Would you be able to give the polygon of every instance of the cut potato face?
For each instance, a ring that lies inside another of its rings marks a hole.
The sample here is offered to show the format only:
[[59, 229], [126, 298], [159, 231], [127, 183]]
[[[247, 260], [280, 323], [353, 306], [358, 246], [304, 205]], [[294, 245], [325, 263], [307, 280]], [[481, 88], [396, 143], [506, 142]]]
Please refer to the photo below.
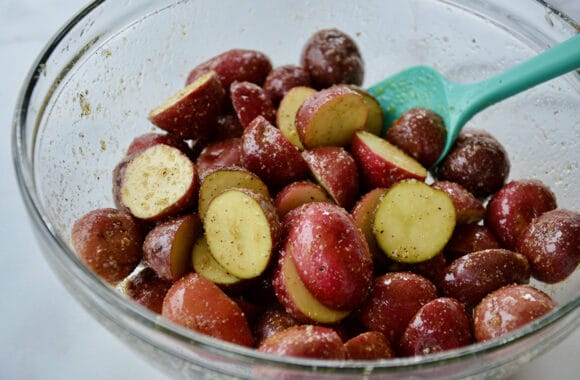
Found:
[[232, 189], [224, 192], [214, 198], [209, 204], [204, 222], [207, 241], [210, 251], [217, 262], [228, 272], [234, 276], [244, 279], [255, 278], [264, 272], [270, 261], [273, 249], [277, 241], [279, 230], [279, 223], [274, 206], [258, 194], [242, 189]]
[[191, 259], [194, 271], [199, 274], [218, 285], [232, 285], [241, 281], [241, 279], [232, 275], [215, 260], [209, 249], [205, 236], [201, 236], [196, 242], [193, 247]]
[[373, 230], [379, 245], [386, 255], [395, 261], [407, 263], [415, 263], [429, 260], [441, 251], [451, 236], [455, 226], [455, 208], [449, 196], [442, 191], [434, 189], [425, 183], [414, 180], [407, 180], [393, 185], [381, 200], [375, 214]]
[[289, 90], [280, 103], [277, 112], [277, 125], [283, 135], [295, 146], [302, 151], [304, 148], [300, 140], [300, 138], [296, 129], [295, 120], [297, 111], [307, 98], [317, 92], [316, 90], [310, 87], [302, 86], [298, 86]]

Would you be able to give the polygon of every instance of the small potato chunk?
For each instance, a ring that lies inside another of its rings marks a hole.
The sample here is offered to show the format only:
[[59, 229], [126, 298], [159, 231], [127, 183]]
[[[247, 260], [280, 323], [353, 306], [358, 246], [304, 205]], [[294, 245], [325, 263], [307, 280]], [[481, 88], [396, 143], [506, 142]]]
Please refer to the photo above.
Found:
[[346, 351], [340, 338], [336, 332], [330, 328], [313, 325], [301, 325], [299, 326], [293, 326], [275, 334], [264, 341], [258, 346], [258, 351], [274, 355], [333, 360], [344, 360], [346, 356]]
[[189, 273], [174, 283], [165, 296], [162, 307], [162, 316], [175, 323], [198, 332], [232, 343], [248, 347], [253, 347], [253, 339], [250, 328], [244, 314], [236, 302], [230, 298], [216, 285], [209, 280], [196, 273]]
[[458, 183], [479, 198], [485, 198], [500, 189], [504, 184], [509, 174], [510, 164], [507, 153], [501, 143], [487, 132], [471, 129], [464, 129], [459, 135], [449, 154], [445, 157], [436, 169], [436, 175], [439, 180], [446, 180]]
[[440, 115], [430, 110], [422, 108], [412, 108], [401, 115], [390, 127], [387, 131], [385, 138], [390, 142], [412, 156], [425, 167], [430, 167], [434, 165], [445, 147], [446, 137], [446, 130], [444, 122]]
[[306, 180], [293, 182], [286, 186], [276, 195], [274, 203], [278, 212], [278, 215], [282, 218], [290, 211], [304, 204], [315, 202], [333, 202], [333, 201], [322, 187], [312, 182]]
[[297, 112], [300, 107], [308, 97], [316, 93], [316, 90], [307, 86], [298, 86], [289, 90], [287, 93], [282, 99], [277, 110], [277, 126], [285, 137], [292, 142], [292, 144], [300, 150], [304, 149], [296, 128], [296, 116]]
[[117, 207], [127, 210], [134, 216], [145, 221], [156, 221], [183, 211], [192, 206], [197, 196], [198, 184], [198, 177], [196, 167], [189, 158], [178, 149], [164, 144], [157, 144], [141, 152], [127, 157], [116, 166], [113, 176], [114, 180], [113, 193]]
[[522, 232], [518, 240], [517, 251], [527, 257], [530, 263], [533, 277], [545, 283], [556, 283], [562, 281], [574, 272], [580, 263], [580, 213], [568, 210], [555, 209], [544, 213], [532, 221]]
[[287, 93], [291, 89], [298, 86], [302, 86], [311, 87], [311, 81], [308, 72], [302, 67], [294, 65], [285, 65], [273, 69], [266, 78], [263, 86], [264, 90], [268, 95], [274, 104], [277, 105]]
[[148, 119], [156, 126], [168, 132], [185, 139], [209, 138], [213, 132], [210, 128], [222, 106], [225, 96], [225, 90], [217, 75], [214, 71], [209, 71], [192, 82], [173, 96], [160, 105], [149, 112]]
[[383, 333], [376, 331], [370, 331], [368, 332], [362, 333], [350, 339], [344, 343], [347, 355], [347, 359], [354, 360], [377, 360], [394, 358], [396, 355], [389, 341]]
[[325, 146], [308, 150], [302, 151], [302, 156], [315, 179], [326, 191], [339, 206], [346, 208], [352, 207], [359, 195], [359, 182], [358, 169], [354, 159], [343, 147]]
[[407, 179], [416, 179], [422, 181], [427, 177], [427, 171], [422, 165], [409, 155], [404, 152], [384, 139], [369, 132], [365, 131], [355, 133], [350, 150], [359, 167], [362, 180], [366, 187], [370, 189], [378, 187], [388, 188], [397, 182]]
[[379, 263], [384, 264], [388, 262], [387, 258], [378, 245], [376, 238], [373, 231], [373, 227], [376, 210], [381, 199], [388, 190], [384, 188], [375, 188], [361, 197], [354, 206], [351, 213], [357, 227], [363, 232], [373, 258], [375, 264]]
[[421, 276], [408, 272], [390, 272], [375, 279], [370, 296], [359, 312], [359, 321], [370, 331], [381, 331], [393, 345], [397, 344], [409, 322], [421, 307], [437, 297], [437, 289], [431, 281]]
[[191, 252], [194, 243], [201, 233], [202, 226], [196, 214], [189, 214], [177, 217], [168, 220], [155, 226], [146, 236], [143, 244], [144, 260], [146, 264], [156, 272], [160, 278], [170, 281], [175, 281], [191, 270], [191, 264], [190, 260]]
[[191, 159], [194, 156], [193, 151], [189, 145], [182, 139], [176, 136], [170, 134], [152, 133], [146, 133], [133, 139], [126, 152], [126, 156], [128, 156], [141, 152], [154, 145], [159, 144], [165, 144], [176, 148], [180, 150]]
[[257, 175], [270, 185], [278, 188], [294, 181], [306, 179], [310, 172], [307, 164], [300, 152], [284, 135], [267, 120], [263, 116], [258, 116], [248, 125], [243, 134], [242, 139], [242, 149], [241, 162], [244, 167]]
[[557, 206], [556, 198], [553, 192], [539, 180], [514, 180], [505, 185], [496, 193], [492, 197], [487, 206], [485, 217], [485, 224], [495, 235], [503, 246], [508, 249], [515, 249], [518, 238], [521, 233], [534, 218], [539, 216], [543, 213], [555, 209]]
[[379, 246], [388, 257], [398, 262], [409, 263], [416, 263], [429, 260], [442, 251], [452, 234], [455, 226], [455, 208], [449, 196], [442, 191], [435, 189], [424, 183], [414, 180], [406, 180], [393, 185], [382, 198], [376, 211], [373, 229]]
[[384, 113], [382, 109], [380, 104], [374, 96], [367, 91], [355, 85], [350, 85], [349, 87], [362, 96], [364, 102], [367, 106], [369, 111], [367, 121], [364, 128], [367, 132], [374, 134], [381, 137], [384, 127]]
[[230, 289], [243, 282], [243, 280], [231, 274], [215, 260], [210, 250], [205, 236], [200, 236], [193, 246], [191, 257], [192, 266], [195, 272], [208, 279], [225, 290]]
[[242, 138], [228, 138], [226, 139], [217, 141], [205, 147], [198, 156], [196, 162], [199, 178], [204, 178], [206, 174], [217, 169], [241, 165], [242, 147]]
[[256, 278], [265, 271], [272, 258], [274, 248], [277, 246], [280, 233], [280, 224], [275, 208], [270, 200], [258, 193], [245, 189], [228, 189], [214, 198], [209, 203], [204, 221], [207, 243], [214, 258], [225, 270], [234, 276], [243, 279]]
[[442, 297], [431, 301], [423, 306], [419, 310], [410, 322], [403, 335], [399, 343], [399, 352], [404, 356], [424, 355], [431, 354], [466, 346], [472, 343], [474, 339], [471, 330], [471, 324], [466, 311], [462, 304], [453, 298]]
[[138, 265], [142, 257], [142, 245], [144, 237], [143, 231], [136, 219], [130, 214], [124, 211], [110, 208], [92, 210], [74, 222], [71, 232], [71, 238], [73, 246], [80, 259], [103, 280], [114, 285], [130, 274]]
[[234, 82], [230, 87], [230, 95], [235, 112], [243, 127], [247, 128], [254, 119], [259, 116], [263, 117], [271, 123], [276, 123], [276, 109], [270, 98], [260, 86], [250, 82]]
[[487, 295], [477, 306], [474, 310], [474, 333], [475, 337], [478, 342], [486, 341], [495, 338], [513, 331], [548, 313], [553, 309], [557, 307], [557, 303], [553, 299], [543, 292], [529, 285], [507, 285]]
[[445, 247], [444, 252], [445, 256], [451, 261], [470, 253], [483, 250], [500, 248], [500, 244], [490, 230], [486, 226], [475, 224], [464, 224], [456, 227], [451, 238]]
[[446, 181], [438, 181], [432, 184], [432, 187], [443, 191], [449, 195], [455, 207], [456, 213], [456, 224], [466, 224], [479, 222], [485, 216], [485, 208], [483, 202], [475, 197], [475, 196], [466, 189], [457, 183]]
[[151, 268], [145, 267], [137, 274], [129, 279], [125, 285], [124, 292], [129, 298], [152, 311], [158, 314], [161, 314], [162, 310], [163, 299], [174, 282], [165, 280], [159, 277]]
[[530, 276], [530, 269], [527, 259], [521, 254], [503, 249], [488, 249], [467, 254], [453, 261], [446, 269], [440, 277], [439, 288], [444, 295], [455, 298], [463, 303], [469, 308], [473, 307], [484, 297], [491, 292], [505, 285], [512, 284], [525, 284], [529, 282]]
[[306, 99], [297, 111], [295, 119], [296, 128], [301, 142], [305, 148], [310, 149], [321, 146], [346, 146], [350, 144], [355, 133], [365, 128], [369, 111], [361, 95], [344, 85], [337, 85], [317, 92]]
[[301, 58], [301, 64], [308, 72], [315, 86], [320, 89], [329, 87], [338, 84], [353, 84], [358, 86], [362, 85], [364, 77], [364, 62], [356, 43], [349, 35], [337, 29], [328, 29], [320, 30], [313, 34], [306, 43], [303, 50]]
[[298, 320], [297, 320], [284, 310], [278, 307], [271, 307], [264, 312], [257, 320], [253, 327], [254, 336], [256, 341], [256, 345], [259, 346], [264, 341], [275, 334], [288, 328], [300, 324]]

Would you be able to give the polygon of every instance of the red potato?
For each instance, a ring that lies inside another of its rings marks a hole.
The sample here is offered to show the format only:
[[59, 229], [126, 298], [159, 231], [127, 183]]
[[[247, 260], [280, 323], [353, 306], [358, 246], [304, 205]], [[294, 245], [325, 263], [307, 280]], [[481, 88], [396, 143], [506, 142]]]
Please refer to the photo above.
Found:
[[174, 281], [191, 271], [191, 252], [194, 243], [201, 233], [202, 228], [201, 223], [196, 214], [187, 214], [179, 217], [172, 218], [162, 223], [156, 225], [146, 236], [143, 244], [144, 262], [161, 278], [170, 281]]
[[485, 216], [485, 224], [495, 235], [503, 246], [508, 249], [515, 249], [518, 238], [521, 233], [534, 218], [539, 216], [543, 213], [555, 209], [557, 206], [556, 198], [553, 192], [539, 180], [514, 180], [505, 185], [496, 193], [492, 197], [488, 203]]
[[374, 96], [367, 91], [359, 87], [354, 85], [350, 85], [349, 87], [362, 96], [364, 102], [367, 106], [369, 111], [367, 121], [365, 125], [364, 130], [379, 136], [381, 135], [384, 127], [384, 113], [379, 103]]
[[380, 248], [375, 237], [373, 228], [376, 210], [381, 199], [387, 191], [387, 189], [381, 188], [375, 188], [361, 197], [356, 203], [352, 209], [351, 214], [357, 227], [361, 230], [364, 235], [375, 264], [387, 264], [388, 261], [385, 255]]
[[296, 128], [296, 115], [298, 110], [307, 98], [316, 93], [316, 90], [310, 87], [304, 86], [298, 86], [289, 90], [285, 96], [281, 100], [277, 110], [277, 126], [285, 137], [295, 146], [300, 150], [304, 149]]
[[475, 306], [484, 297], [491, 292], [503, 286], [516, 283], [525, 284], [529, 282], [530, 276], [530, 269], [527, 259], [521, 254], [503, 249], [488, 249], [467, 254], [453, 261], [440, 276], [439, 288], [444, 295], [455, 298], [470, 308]]
[[218, 114], [225, 98], [225, 91], [217, 75], [214, 71], [209, 71], [192, 82], [178, 92], [163, 103], [149, 112], [148, 119], [156, 126], [170, 133], [185, 139], [209, 138], [212, 134], [211, 126]]
[[259, 86], [250, 82], [234, 82], [230, 87], [230, 96], [234, 110], [242, 126], [246, 129], [254, 119], [259, 116], [263, 117], [271, 123], [276, 123], [276, 108], [264, 90]]
[[248, 347], [253, 347], [253, 339], [249, 325], [240, 307], [217, 286], [209, 280], [196, 273], [189, 273], [174, 283], [165, 296], [162, 307], [162, 316], [175, 323], [203, 334], [232, 343]]
[[399, 345], [399, 352], [404, 356], [424, 355], [436, 353], [462, 347], [473, 343], [473, 338], [470, 320], [463, 305], [456, 300], [452, 298], [441, 297], [431, 301], [420, 308], [409, 324], [402, 336]]
[[389, 341], [383, 333], [376, 331], [371, 331], [362, 333], [350, 339], [344, 343], [348, 360], [377, 360], [394, 358], [396, 355]]
[[413, 264], [431, 259], [441, 252], [451, 236], [455, 227], [455, 209], [451, 200], [447, 194], [424, 183], [414, 180], [406, 180], [393, 185], [381, 199], [375, 214], [373, 229], [378, 245], [389, 258], [398, 262]]
[[307, 164], [300, 152], [284, 135], [267, 120], [261, 116], [257, 116], [246, 128], [242, 137], [242, 147], [241, 162], [244, 167], [257, 175], [261, 178], [268, 184], [274, 187], [280, 187], [295, 181], [307, 178], [310, 172]]
[[242, 148], [242, 138], [228, 138], [217, 141], [210, 144], [203, 149], [197, 158], [195, 162], [199, 177], [202, 178], [207, 174], [217, 169], [235, 166], [241, 166]]
[[553, 309], [557, 307], [557, 303], [545, 293], [529, 285], [507, 285], [487, 295], [477, 306], [474, 310], [474, 323], [473, 321], [475, 339], [479, 342], [486, 341], [504, 335], [517, 329], [548, 313]]
[[198, 238], [193, 245], [191, 252], [191, 264], [194, 271], [216, 284], [225, 291], [231, 291], [235, 292], [239, 291], [243, 288], [244, 280], [231, 274], [215, 260], [209, 248], [205, 235]]
[[444, 254], [450, 261], [454, 260], [469, 253], [489, 249], [496, 249], [501, 247], [499, 243], [491, 231], [486, 226], [475, 224], [465, 224], [456, 226], [452, 236], [445, 247]]
[[408, 272], [390, 272], [375, 279], [370, 296], [359, 312], [358, 317], [362, 324], [370, 331], [380, 331], [387, 337], [391, 344], [396, 345], [411, 319], [421, 307], [437, 297], [437, 291], [435, 285], [429, 280], [419, 275]]
[[371, 255], [364, 237], [346, 210], [334, 204], [317, 202], [308, 204], [302, 207], [300, 213], [291, 225], [284, 243], [286, 252], [291, 254], [298, 273], [305, 286], [318, 301], [330, 308], [338, 310], [353, 310], [364, 302], [369, 292], [372, 281], [373, 265]]
[[258, 317], [257, 321], [253, 326], [253, 332], [257, 347], [264, 341], [275, 334], [293, 326], [300, 325], [299, 321], [297, 320], [280, 307], [276, 306], [268, 309]]
[[565, 279], [574, 272], [580, 263], [580, 213], [569, 210], [555, 209], [544, 213], [531, 221], [518, 237], [517, 251], [526, 256], [530, 263], [532, 276], [545, 283], [557, 283]]
[[346, 351], [340, 338], [336, 332], [330, 328], [326, 327], [311, 325], [299, 325], [290, 327], [270, 337], [261, 343], [258, 347], [258, 351], [279, 356], [288, 356], [317, 359], [340, 360], [344, 360], [346, 356]]
[[459, 184], [479, 198], [484, 198], [494, 193], [503, 186], [509, 174], [510, 164], [507, 153], [501, 143], [487, 132], [468, 128], [463, 130], [459, 135], [449, 154], [440, 163], [435, 172], [437, 179], [451, 181]]
[[366, 187], [371, 189], [378, 187], [388, 188], [397, 182], [407, 179], [416, 179], [422, 181], [427, 177], [427, 170], [418, 162], [410, 156], [387, 141], [380, 137], [366, 131], [362, 131], [355, 134], [350, 149], [352, 155], [359, 166], [361, 178]]
[[276, 196], [274, 202], [279, 216], [282, 218], [290, 211], [304, 204], [315, 202], [328, 202], [332, 203], [333, 201], [322, 187], [309, 181], [306, 180], [293, 182], [283, 188]]
[[215, 260], [230, 274], [241, 279], [249, 279], [256, 278], [264, 272], [270, 263], [279, 239], [281, 230], [279, 220], [275, 208], [269, 199], [258, 193], [247, 189], [238, 188], [226, 190], [212, 199], [208, 206], [204, 221], [207, 242], [210, 251]]
[[456, 213], [456, 224], [466, 224], [479, 222], [485, 216], [485, 208], [483, 202], [475, 197], [475, 196], [466, 189], [457, 183], [446, 181], [438, 181], [432, 184], [432, 187], [443, 191], [449, 195], [455, 207]]
[[190, 159], [178, 149], [164, 144], [157, 144], [143, 151], [127, 157], [115, 167], [113, 175], [113, 194], [117, 207], [128, 211], [137, 218], [147, 221], [157, 221], [170, 216], [175, 215], [192, 207], [196, 199], [199, 183], [197, 169]]
[[355, 133], [365, 127], [369, 111], [361, 95], [344, 85], [337, 85], [317, 92], [305, 99], [297, 111], [295, 118], [295, 124], [301, 143], [305, 148], [310, 149], [321, 146], [346, 146], [350, 144]]
[[282, 249], [279, 253], [279, 258], [278, 263], [273, 275], [272, 284], [276, 296], [280, 303], [289, 314], [298, 320], [305, 323], [314, 323], [331, 324], [336, 323], [344, 319], [349, 313], [349, 311], [342, 311], [333, 309], [326, 306], [315, 298], [302, 281], [295, 265], [291, 252], [287, 253]]
[[402, 266], [401, 270], [407, 270], [420, 275], [436, 283], [437, 283], [440, 277], [446, 268], [448, 264], [448, 262], [446, 257], [443, 253], [439, 253], [428, 260], [417, 263], [411, 264], [406, 264]]
[[318, 88], [325, 88], [342, 83], [358, 85], [362, 85], [364, 77], [364, 62], [355, 41], [347, 34], [337, 29], [330, 29], [320, 30], [313, 34], [306, 43], [303, 50], [301, 58], [301, 64], [308, 72], [314, 84]]
[[143, 231], [137, 220], [130, 214], [124, 211], [110, 208], [103, 208], [90, 211], [74, 222], [71, 231], [72, 244], [81, 261], [101, 278], [105, 281], [114, 285], [129, 275], [138, 265], [142, 257], [142, 245], [144, 237]]
[[161, 314], [162, 310], [163, 299], [171, 286], [172, 286], [173, 282], [162, 279], [150, 268], [145, 267], [137, 274], [129, 279], [125, 285], [124, 292], [129, 298], [152, 311], [153, 313]]
[[303, 151], [302, 156], [315, 179], [326, 191], [339, 206], [346, 208], [352, 207], [359, 195], [359, 182], [358, 169], [354, 159], [343, 147], [325, 146]]
[[261, 86], [272, 69], [272, 65], [270, 60], [266, 55], [259, 51], [243, 49], [232, 49], [211, 58], [195, 67], [188, 76], [186, 84], [191, 83], [208, 71], [212, 70], [216, 72], [218, 77], [225, 89], [229, 89], [231, 84], [235, 81], [247, 81]]
[[128, 156], [141, 152], [154, 145], [161, 144], [169, 145], [178, 149], [191, 159], [194, 157], [194, 153], [191, 147], [182, 139], [176, 136], [170, 134], [152, 133], [146, 133], [133, 139], [126, 152], [126, 156]]
[[300, 86], [311, 87], [311, 81], [308, 72], [303, 67], [294, 65], [284, 65], [273, 69], [267, 76], [263, 85], [264, 90], [268, 95], [274, 104], [276, 105], [280, 102], [290, 89]]
[[243, 132], [244, 128], [237, 116], [232, 114], [221, 114], [216, 117], [214, 130], [215, 128], [214, 138], [220, 140], [241, 137]]

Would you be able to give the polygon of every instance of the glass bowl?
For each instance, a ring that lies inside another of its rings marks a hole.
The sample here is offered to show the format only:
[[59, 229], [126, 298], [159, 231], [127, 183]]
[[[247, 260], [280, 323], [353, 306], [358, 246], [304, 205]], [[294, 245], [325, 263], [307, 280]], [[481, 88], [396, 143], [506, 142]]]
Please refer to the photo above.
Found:
[[[132, 302], [87, 270], [70, 247], [70, 227], [73, 221], [91, 209], [112, 206], [111, 172], [134, 136], [153, 130], [146, 118], [147, 112], [182, 86], [190, 69], [205, 59], [233, 47], [263, 50], [276, 65], [298, 62], [303, 43], [316, 30], [334, 26], [355, 37], [366, 63], [365, 87], [410, 65], [429, 64], [456, 82], [475, 81], [504, 70], [577, 33], [575, 22], [539, 1], [428, 0], [392, 1], [377, 0], [361, 2], [295, 0], [291, 2], [151, 0], [128, 2], [96, 0], [64, 26], [43, 51], [32, 68], [18, 101], [13, 132], [13, 155], [20, 188], [37, 237], [50, 266], [74, 297], [109, 330], [172, 377], [189, 379], [234, 377], [299, 379], [316, 378], [393, 378], [426, 377], [433, 378], [504, 377], [560, 341], [580, 324], [580, 275], [577, 270], [566, 282], [551, 286], [535, 284], [559, 301], [560, 308], [509, 335], [487, 342], [439, 354], [382, 361], [343, 362], [271, 357], [178, 327]], [[576, 209], [580, 199], [578, 161], [580, 135], [580, 75], [571, 73], [493, 106], [475, 117], [468, 125], [489, 130], [506, 146], [512, 165], [510, 178], [538, 178], [551, 186], [562, 208]]]

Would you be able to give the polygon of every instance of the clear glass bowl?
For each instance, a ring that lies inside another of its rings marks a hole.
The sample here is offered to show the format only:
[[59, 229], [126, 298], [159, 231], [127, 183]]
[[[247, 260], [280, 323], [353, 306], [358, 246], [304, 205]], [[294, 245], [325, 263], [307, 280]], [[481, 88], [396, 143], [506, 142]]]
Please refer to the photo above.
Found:
[[[235, 47], [261, 50], [269, 55], [275, 65], [297, 63], [304, 42], [317, 28], [336, 27], [355, 37], [366, 63], [365, 87], [409, 65], [430, 64], [455, 81], [468, 82], [484, 78], [509, 67], [575, 34], [574, 22], [540, 2], [521, 0], [511, 2], [474, 0], [346, 1], [194, 1], [144, 0], [136, 2], [95, 1], [63, 27], [37, 59], [24, 86], [16, 110], [13, 134], [14, 161], [20, 186], [37, 238], [53, 271], [91, 314], [128, 344], [173, 377], [194, 379], [227, 377], [303, 379], [316, 378], [400, 377], [461, 378], [468, 376], [503, 377], [554, 345], [580, 324], [580, 275], [577, 270], [565, 283], [541, 287], [561, 303], [557, 310], [513, 333], [499, 339], [440, 354], [373, 362], [337, 362], [273, 357], [221, 342], [174, 325], [133, 303], [94, 276], [78, 259], [70, 245], [69, 232], [72, 221], [91, 209], [112, 205], [111, 172], [133, 137], [153, 129], [146, 119], [147, 112], [182, 86], [191, 67], [220, 52]], [[580, 123], [580, 75], [572, 73], [494, 106], [474, 118], [469, 125], [489, 130], [507, 147], [512, 164], [511, 178], [538, 178], [551, 186], [563, 208], [576, 209], [580, 200], [578, 162]]]

